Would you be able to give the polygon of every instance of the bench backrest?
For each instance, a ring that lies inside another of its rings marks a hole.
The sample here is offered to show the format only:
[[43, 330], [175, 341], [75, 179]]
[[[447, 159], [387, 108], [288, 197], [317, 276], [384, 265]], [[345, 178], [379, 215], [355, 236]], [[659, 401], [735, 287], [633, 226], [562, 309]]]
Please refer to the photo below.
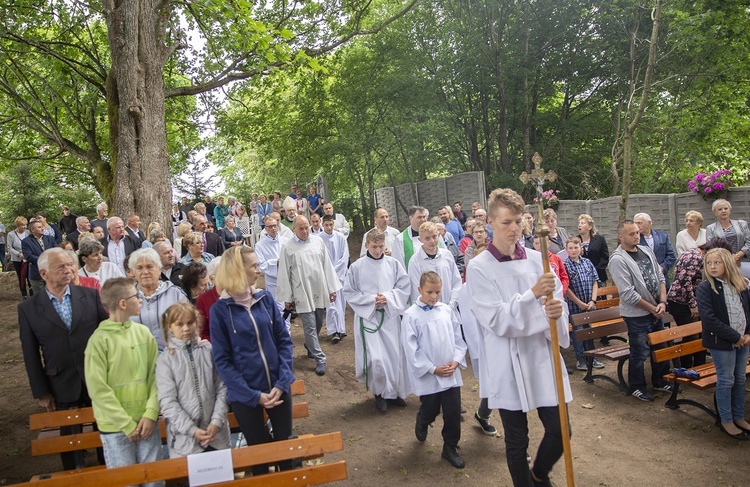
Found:
[[[677, 339], [682, 339], [699, 334], [702, 330], [702, 322], [696, 322], [659, 331], [648, 334], [648, 343], [651, 345], [660, 345], [665, 344]], [[705, 350], [700, 339], [696, 339], [688, 341], [682, 341], [679, 343], [652, 351], [652, 355], [655, 361], [661, 362], [688, 355]]]
[[[69, 475], [54, 476], [42, 481], [46, 487], [60, 487], [74, 485], [107, 485], [107, 487], [117, 487], [166, 480], [183, 479], [188, 477], [187, 457], [183, 457], [110, 469], [95, 469], [76, 472], [72, 471]], [[231, 450], [234, 470], [241, 471], [246, 470], [255, 465], [268, 463], [273, 464], [285, 460], [317, 456], [343, 450], [343, 440], [340, 432], [319, 435], [311, 435], [299, 438], [245, 447]], [[268, 474], [256, 477], [249, 477], [216, 485], [248, 486], [257, 487], [273, 485], [314, 485], [347, 479], [346, 466], [344, 460], [332, 463], [315, 465], [293, 470]], [[20, 484], [25, 487], [39, 487], [39, 481]]]
[[[101, 447], [101, 439], [98, 432], [91, 431], [72, 435], [37, 438], [31, 441], [31, 456], [38, 456]], [[30, 415], [30, 430], [37, 430], [57, 428], [63, 426], [81, 425], [93, 423], [94, 419], [92, 407], [43, 413]], [[292, 405], [292, 414], [294, 419], [304, 418], [309, 416], [308, 402], [297, 402]], [[304, 381], [298, 380], [291, 385], [291, 392], [294, 397], [305, 393], [305, 386]], [[159, 423], [161, 438], [166, 439], [166, 423], [160, 416]], [[229, 413], [228, 418], [230, 428], [239, 428], [234, 413]]]
[[571, 323], [575, 326], [591, 324], [620, 318], [620, 312], [619, 307], [610, 307], [612, 308], [603, 309], [570, 315]]
[[619, 293], [616, 286], [607, 286], [599, 288], [598, 293], [599, 298], [604, 297], [605, 299], [597, 300], [596, 305], [598, 310], [619, 306], [620, 299], [619, 298]]
[[576, 341], [581, 342], [612, 336], [627, 332], [627, 326], [623, 320], [620, 320], [615, 322], [600, 326], [596, 326], [589, 328], [585, 328], [577, 331], [575, 334]]

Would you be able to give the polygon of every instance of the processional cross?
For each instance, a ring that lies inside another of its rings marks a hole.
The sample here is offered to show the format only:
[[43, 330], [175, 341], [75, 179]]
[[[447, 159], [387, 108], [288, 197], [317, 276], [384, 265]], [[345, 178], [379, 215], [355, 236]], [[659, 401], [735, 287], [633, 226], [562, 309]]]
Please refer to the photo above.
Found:
[[[550, 330], [551, 336], [550, 344], [553, 360], [563, 444], [568, 487], [575, 487], [567, 408], [565, 400], [564, 383], [562, 373], [562, 364], [559, 349], [559, 339], [556, 320], [550, 319]], [[520, 180], [525, 184], [533, 183], [536, 187], [537, 197], [538, 222], [536, 232], [540, 239], [540, 249], [542, 256], [544, 273], [550, 272], [549, 257], [547, 242], [549, 233], [549, 229], [543, 219], [543, 210], [542, 195], [544, 191], [543, 185], [546, 181], [553, 182], [557, 179], [557, 174], [553, 171], [545, 172], [541, 167], [542, 158], [536, 151], [532, 158], [535, 167], [530, 174], [524, 171], [520, 176]], [[551, 292], [546, 299], [554, 299]]]

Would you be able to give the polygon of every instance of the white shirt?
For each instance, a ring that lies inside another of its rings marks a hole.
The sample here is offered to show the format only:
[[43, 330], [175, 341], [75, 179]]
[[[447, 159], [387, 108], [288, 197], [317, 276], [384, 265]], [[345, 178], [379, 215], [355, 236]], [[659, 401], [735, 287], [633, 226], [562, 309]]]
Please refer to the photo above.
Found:
[[[400, 232], [395, 228], [387, 225], [385, 232], [385, 248], [392, 251], [394, 243]], [[361, 248], [360, 257], [365, 256], [366, 252], [366, 242], [367, 236], [374, 228], [364, 234]]]
[[458, 297], [462, 284], [461, 278], [453, 256], [450, 251], [440, 248], [434, 259], [429, 257], [424, 250], [423, 246], [416, 251], [410, 262], [408, 273], [411, 285], [411, 296], [412, 302], [416, 302], [419, 296], [418, 288], [421, 277], [424, 272], [432, 271], [437, 273], [440, 277], [442, 282], [440, 301], [451, 306], [455, 310], [458, 301]]

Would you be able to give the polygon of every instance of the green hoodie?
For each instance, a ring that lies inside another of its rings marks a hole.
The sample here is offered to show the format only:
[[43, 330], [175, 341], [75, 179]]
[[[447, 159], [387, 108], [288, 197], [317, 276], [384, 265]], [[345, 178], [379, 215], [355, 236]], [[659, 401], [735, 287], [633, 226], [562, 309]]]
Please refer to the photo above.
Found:
[[159, 413], [158, 399], [155, 378], [155, 365], [158, 354], [157, 344], [150, 330], [144, 325], [130, 321], [120, 322], [104, 320], [89, 339], [85, 352], [85, 361], [84, 366], [86, 383], [92, 402], [94, 415], [100, 431], [108, 433], [121, 432], [128, 435], [135, 429], [142, 416], [156, 421]]

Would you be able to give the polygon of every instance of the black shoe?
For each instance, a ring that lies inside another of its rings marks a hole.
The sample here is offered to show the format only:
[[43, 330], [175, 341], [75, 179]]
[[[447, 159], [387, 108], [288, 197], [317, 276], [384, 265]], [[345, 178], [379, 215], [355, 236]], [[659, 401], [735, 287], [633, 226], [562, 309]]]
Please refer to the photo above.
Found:
[[745, 431], [744, 430], [737, 434], [732, 434], [727, 431], [720, 423], [719, 426], [720, 430], [728, 436], [732, 438], [737, 440], [746, 441], [750, 440], [750, 435]]
[[634, 397], [643, 401], [650, 402], [654, 401], [654, 396], [649, 393], [648, 391], [639, 389], [635, 389], [632, 393], [631, 395]]
[[332, 344], [337, 344], [341, 339], [339, 333], [334, 333], [331, 340]]
[[384, 413], [387, 411], [387, 407], [388, 405], [386, 400], [380, 395], [376, 395], [375, 398], [375, 403], [376, 407], [380, 412]]
[[533, 487], [555, 487], [554, 485], [548, 477], [546, 480], [536, 481], [532, 476], [532, 483]]
[[442, 458], [446, 459], [450, 464], [456, 468], [461, 469], [465, 467], [465, 462], [463, 458], [459, 455], [457, 451], [457, 447], [451, 447], [447, 445], [444, 445], [442, 453]]
[[348, 335], [345, 333], [339, 333], [339, 338], [342, 339], [346, 337]]
[[318, 376], [322, 376], [325, 375], [326, 371], [326, 364], [323, 362], [316, 364], [315, 372]]
[[477, 422], [480, 426], [484, 434], [491, 436], [497, 436], [497, 429], [489, 422], [489, 418], [485, 419], [486, 418], [481, 418], [478, 412], [476, 412], [474, 417]]
[[387, 402], [392, 405], [399, 407], [403, 407], [407, 406], [405, 400], [399, 397], [395, 398], [397, 399], [387, 399]]
[[415, 435], [418, 441], [423, 442], [426, 440], [428, 431], [428, 425], [422, 424], [421, 418], [418, 412], [415, 427]]
[[664, 383], [664, 384], [657, 386], [652, 387], [656, 390], [657, 390], [670, 393], [673, 392], [674, 386], [670, 383]]

